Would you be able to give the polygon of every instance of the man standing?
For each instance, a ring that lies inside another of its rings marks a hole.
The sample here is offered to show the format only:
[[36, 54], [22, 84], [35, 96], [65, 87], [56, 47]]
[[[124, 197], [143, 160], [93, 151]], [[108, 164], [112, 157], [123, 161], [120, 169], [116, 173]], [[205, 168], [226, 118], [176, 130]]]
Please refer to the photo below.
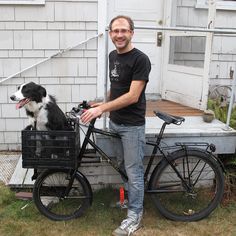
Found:
[[[122, 145], [121, 150], [116, 150], [118, 154], [117, 158], [118, 163], [125, 171], [128, 177], [127, 188], [128, 186], [128, 201], [129, 199], [127, 218], [121, 222], [121, 224], [117, 229], [112, 232], [114, 236], [130, 235], [140, 228], [143, 211], [144, 185], [143, 174], [144, 176], [143, 162], [145, 139], [145, 115], [146, 107], [145, 90], [149, 77], [151, 66], [149, 59], [144, 53], [134, 47], [131, 41], [134, 33], [134, 23], [130, 17], [120, 15], [112, 19], [109, 26], [109, 35], [116, 49], [109, 54], [109, 73], [111, 85], [109, 95], [109, 101], [104, 103], [98, 103], [93, 105], [93, 107], [82, 114], [81, 119], [83, 123], [87, 123], [93, 119], [100, 116], [103, 112], [110, 112], [110, 119], [109, 128], [120, 134]], [[119, 145], [113, 147], [118, 149]]]

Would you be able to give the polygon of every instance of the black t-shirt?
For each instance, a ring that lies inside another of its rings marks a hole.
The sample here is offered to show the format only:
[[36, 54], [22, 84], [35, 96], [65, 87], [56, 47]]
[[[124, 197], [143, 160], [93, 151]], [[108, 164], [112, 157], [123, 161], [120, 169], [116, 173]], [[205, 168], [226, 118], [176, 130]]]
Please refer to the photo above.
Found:
[[[131, 51], [122, 54], [118, 54], [116, 50], [112, 51], [109, 55], [109, 73], [111, 85], [110, 92], [110, 100], [113, 100], [128, 92], [130, 88], [131, 82], [134, 80], [143, 80], [148, 82], [149, 78], [149, 74], [151, 69], [151, 64], [149, 58], [144, 53], [134, 47]], [[128, 106], [121, 109], [110, 112], [110, 119], [114, 122], [118, 124], [123, 124], [129, 126], [139, 126], [145, 124], [145, 119], [146, 103], [145, 92], [146, 84], [137, 103]]]

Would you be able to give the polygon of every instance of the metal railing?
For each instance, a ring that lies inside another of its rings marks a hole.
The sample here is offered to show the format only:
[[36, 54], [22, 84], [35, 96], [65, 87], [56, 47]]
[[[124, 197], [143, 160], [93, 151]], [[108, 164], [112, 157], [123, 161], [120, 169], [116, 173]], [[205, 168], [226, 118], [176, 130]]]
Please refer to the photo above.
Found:
[[229, 127], [231, 115], [232, 114], [233, 104], [235, 103], [234, 99], [235, 101], [235, 94], [236, 82], [236, 78], [234, 74], [234, 70], [232, 70], [232, 79], [233, 77], [232, 85], [231, 94], [230, 101], [228, 109], [227, 118], [225, 129], [226, 130], [230, 130], [231, 128]]
[[[135, 30], [138, 29], [142, 30], [163, 31], [169, 31], [188, 32], [194, 32], [211, 33], [214, 35], [235, 36], [236, 36], [236, 30], [232, 29], [222, 29], [210, 28], [210, 23], [208, 28], [204, 28], [182, 27], [162, 27], [142, 26], [135, 26]], [[232, 89], [231, 100], [230, 105], [228, 111], [226, 126], [226, 129], [229, 129], [229, 121], [231, 117], [231, 114], [234, 101], [233, 102], [235, 91], [236, 81], [235, 77], [234, 77]], [[104, 99], [106, 102], [107, 98], [107, 93], [108, 67], [108, 63], [106, 59], [105, 68], [105, 74], [104, 95]], [[108, 55], [108, 35], [109, 29], [110, 28], [106, 27], [105, 32], [105, 55], [109, 56]], [[106, 115], [105, 115], [103, 123], [103, 127], [105, 128], [107, 127], [106, 120]]]
[[67, 49], [60, 50], [56, 53], [55, 53], [48, 57], [28, 67], [23, 69], [22, 70], [15, 73], [9, 76], [8, 77], [1, 80], [0, 79], [0, 84], [20, 74], [31, 69], [32, 68], [41, 64], [51, 59], [61, 55], [75, 48], [88, 42], [93, 39], [100, 37], [104, 34], [102, 33], [98, 34], [96, 34], [96, 35], [89, 38], [83, 41], [82, 41], [75, 45], [70, 47], [65, 48]]

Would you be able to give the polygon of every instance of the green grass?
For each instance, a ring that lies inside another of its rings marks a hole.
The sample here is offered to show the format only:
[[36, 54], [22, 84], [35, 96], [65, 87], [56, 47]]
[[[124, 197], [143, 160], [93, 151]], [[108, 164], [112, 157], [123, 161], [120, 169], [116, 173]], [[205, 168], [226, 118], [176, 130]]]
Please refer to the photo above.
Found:
[[[65, 222], [58, 222], [50, 221], [39, 213], [32, 202], [15, 199], [14, 192], [10, 191], [7, 187], [0, 185], [0, 236], [40, 236], [65, 236], [69, 235], [90, 236], [108, 236], [119, 224], [126, 214], [126, 210], [119, 209], [110, 207], [111, 203], [116, 201], [118, 197], [118, 193], [114, 190], [110, 188], [101, 190], [95, 193], [93, 204], [83, 217], [73, 220]], [[236, 235], [236, 225], [235, 221], [236, 217], [236, 202], [232, 202], [226, 206], [217, 208], [212, 215], [202, 221], [189, 223], [183, 222], [173, 222], [162, 217], [155, 209], [148, 195], [145, 200], [145, 205], [144, 218], [143, 222], [144, 226], [139, 232], [135, 234], [140, 236], [171, 235], [181, 236], [188, 235], [198, 235], [202, 236], [213, 235]]]

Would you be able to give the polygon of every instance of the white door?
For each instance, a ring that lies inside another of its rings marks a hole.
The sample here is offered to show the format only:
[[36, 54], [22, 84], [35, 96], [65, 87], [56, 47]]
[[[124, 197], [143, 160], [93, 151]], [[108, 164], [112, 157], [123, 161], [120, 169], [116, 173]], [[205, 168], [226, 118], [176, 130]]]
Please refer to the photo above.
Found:
[[[206, 109], [207, 103], [209, 83], [208, 81], [212, 41], [212, 33], [202, 32], [194, 32], [178, 31], [172, 30], [174, 31], [166, 31], [164, 34], [163, 49], [165, 53], [163, 53], [163, 65], [162, 88], [162, 98], [203, 110]], [[173, 21], [171, 21], [171, 16], [174, 15], [171, 7], [176, 7], [172, 5], [175, 1], [167, 0], [165, 3], [165, 12], [166, 26], [173, 26]], [[208, 22], [214, 22], [215, 13], [214, 8], [210, 8], [208, 16]]]
[[[118, 15], [128, 15], [134, 20], [135, 26], [153, 26], [155, 27], [160, 26], [159, 23], [162, 22], [163, 16], [163, 4], [164, 0], [149, 0], [145, 2], [142, 0], [107, 0], [108, 4], [107, 19], [108, 17], [107, 25], [112, 18]], [[157, 98], [161, 92], [160, 88], [161, 74], [161, 64], [162, 48], [157, 46], [156, 40], [157, 32], [153, 30], [144, 30], [136, 29], [135, 31], [133, 40], [134, 46], [141, 50], [149, 56], [152, 66], [149, 82], [147, 87], [146, 92], [148, 98]], [[109, 53], [114, 47], [110, 39], [109, 41], [108, 48]]]

